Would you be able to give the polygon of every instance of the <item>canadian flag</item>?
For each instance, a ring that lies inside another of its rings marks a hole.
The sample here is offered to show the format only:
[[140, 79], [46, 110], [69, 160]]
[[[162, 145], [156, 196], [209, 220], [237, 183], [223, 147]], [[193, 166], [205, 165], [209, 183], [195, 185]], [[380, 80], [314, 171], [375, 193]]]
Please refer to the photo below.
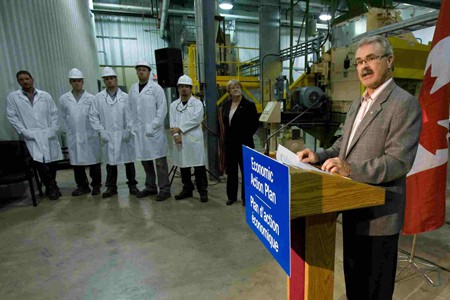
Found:
[[415, 161], [411, 170], [408, 174], [407, 179], [405, 222], [402, 234], [414, 234], [434, 230], [442, 226], [445, 220], [446, 184], [448, 153], [449, 113], [450, 87], [450, 0], [443, 0], [441, 6], [436, 26], [430, 53], [427, 60], [423, 82], [419, 97], [419, 101], [422, 109], [422, 130], [418, 149]]

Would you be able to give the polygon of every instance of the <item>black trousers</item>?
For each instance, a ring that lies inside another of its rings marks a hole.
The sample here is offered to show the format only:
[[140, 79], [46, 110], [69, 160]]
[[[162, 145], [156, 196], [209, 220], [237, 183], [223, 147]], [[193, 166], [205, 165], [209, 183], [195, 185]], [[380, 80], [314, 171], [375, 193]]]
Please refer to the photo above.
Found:
[[48, 163], [44, 163], [37, 161], [33, 161], [34, 165], [36, 168], [38, 172], [40, 178], [45, 187], [57, 187], [56, 176], [56, 171], [57, 171], [55, 162]]
[[[89, 183], [88, 179], [86, 175], [85, 169], [87, 166], [81, 165], [72, 165], [74, 173], [75, 181], [78, 187], [88, 187]], [[88, 166], [89, 167], [89, 175], [92, 181], [91, 182], [91, 186], [94, 187], [101, 187], [101, 164], [99, 163], [97, 164], [93, 164]]]
[[[243, 162], [242, 147], [239, 148], [227, 150], [227, 159], [226, 164], [227, 182], [226, 187], [228, 200], [236, 201], [237, 199], [239, 180], [238, 172], [240, 168], [241, 174], [242, 179], [243, 177]], [[244, 179], [241, 183], [241, 200], [245, 201]]]
[[399, 234], [387, 236], [366, 236], [358, 235], [353, 233], [354, 229], [346, 230], [344, 221], [343, 234], [344, 270], [347, 300], [388, 300], [392, 299], [394, 290], [397, 261], [398, 242]]
[[[105, 185], [108, 189], [115, 191], [117, 191], [117, 182], [118, 172], [117, 165], [111, 165], [107, 164], [106, 166], [107, 174]], [[129, 187], [136, 186], [138, 182], [136, 180], [136, 175], [135, 166], [133, 162], [129, 163], [125, 163], [126, 177], [128, 181], [126, 182]]]
[[[157, 191], [156, 180], [156, 176], [158, 180], [159, 192], [162, 194], [167, 195], [171, 195], [170, 188], [170, 183], [168, 175], [169, 172], [168, 169], [167, 157], [162, 157], [154, 160], [144, 161], [141, 162], [145, 171], [146, 175], [146, 179], [145, 184], [146, 189], [150, 191]], [[156, 165], [156, 174], [155, 172], [154, 165]]]
[[[207, 191], [208, 184], [206, 172], [206, 167], [204, 166], [197, 166], [195, 167], [194, 168], [194, 173], [197, 189], [199, 193], [206, 193]], [[185, 168], [180, 168], [181, 175], [183, 187], [183, 189], [192, 191], [193, 189], [194, 191], [194, 185], [191, 178], [191, 167], [187, 167]]]

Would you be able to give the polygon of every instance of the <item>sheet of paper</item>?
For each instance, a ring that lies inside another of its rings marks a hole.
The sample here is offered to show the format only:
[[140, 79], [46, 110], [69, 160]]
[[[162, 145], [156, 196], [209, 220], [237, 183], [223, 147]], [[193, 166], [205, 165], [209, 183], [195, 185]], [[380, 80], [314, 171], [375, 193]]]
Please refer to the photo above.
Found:
[[281, 145], [278, 145], [277, 153], [276, 155], [276, 159], [280, 162], [284, 164], [293, 166], [306, 170], [313, 170], [318, 172], [322, 172], [328, 174], [330, 174], [313, 166], [307, 163], [300, 162], [296, 154], [291, 151], [285, 147]]

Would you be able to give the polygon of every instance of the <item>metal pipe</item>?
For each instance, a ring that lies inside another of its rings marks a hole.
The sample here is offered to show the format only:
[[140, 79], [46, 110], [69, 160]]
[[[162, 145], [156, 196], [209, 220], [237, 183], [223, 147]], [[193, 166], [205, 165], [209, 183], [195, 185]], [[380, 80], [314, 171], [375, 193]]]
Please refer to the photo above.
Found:
[[293, 57], [293, 36], [294, 8], [294, 0], [290, 0], [290, 44], [290, 49], [289, 70], [289, 82], [293, 83], [293, 67], [294, 61], [292, 55]]
[[163, 0], [161, 11], [162, 11], [161, 13], [160, 32], [160, 38], [163, 39], [164, 37], [164, 35], [165, 27], [168, 15], [168, 9], [170, 2], [170, 0]]
[[142, 14], [143, 13], [154, 14], [154, 12], [152, 8], [143, 7], [139, 6], [123, 5], [116, 4], [102, 3], [98, 3], [94, 2], [93, 5], [94, 11], [97, 10], [104, 10], [114, 12], [125, 12]]
[[195, 0], [194, 4], [196, 16], [195, 15], [196, 38], [196, 50], [197, 70], [197, 79], [201, 86], [204, 82], [205, 76], [204, 59], [205, 61], [204, 52], [204, 34], [203, 27], [204, 29], [203, 22], [203, 0]]
[[410, 258], [409, 261], [411, 264], [413, 261], [415, 256], [416, 246], [417, 238], [417, 234], [414, 234], [413, 241], [412, 245]]
[[[150, 8], [142, 7], [138, 6], [122, 5], [114, 4], [98, 3], [94, 3], [94, 7], [93, 11], [97, 12], [125, 13], [138, 15], [147, 14], [151, 15], [155, 12]], [[257, 24], [261, 22], [258, 17], [230, 14], [222, 14], [221, 12], [220, 16], [248, 23], [253, 23]], [[183, 16], [181, 15], [195, 16], [196, 11], [192, 11], [173, 9], [168, 9], [166, 15], [176, 15]], [[317, 24], [317, 29], [327, 30], [328, 26], [325, 24]], [[290, 26], [291, 24], [290, 20], [280, 20], [281, 25]], [[304, 27], [303, 22], [295, 21], [294, 20], [293, 25], [297, 26]]]
[[[105, 39], [102, 39], [102, 43], [103, 49], [105, 60], [105, 64], [108, 65], [108, 59], [106, 50], [106, 46]], [[100, 27], [101, 35], [105, 35], [104, 34], [103, 24], [100, 24]]]
[[[207, 136], [208, 162], [208, 166], [211, 174], [217, 179], [219, 175], [218, 142], [217, 131], [218, 133], [217, 112], [217, 104], [218, 96], [216, 86], [216, 31], [210, 30], [203, 30], [204, 50], [205, 85], [204, 88], [205, 94], [204, 101], [206, 104], [206, 123], [209, 130]], [[215, 18], [216, 12], [215, 1], [207, 0], [202, 0], [202, 7], [197, 9], [202, 10], [203, 18], [203, 28], [215, 29]]]
[[[153, 13], [154, 8], [154, 4], [153, 0], [151, 0], [151, 9]], [[153, 14], [152, 15], [153, 17]]]
[[[306, 0], [306, 4], [305, 17], [306, 15], [305, 22], [305, 45], [309, 44], [308, 43], [308, 38], [310, 33], [309, 24], [309, 7], [310, 1], [308, 0]], [[309, 52], [305, 51], [305, 57], [304, 66], [305, 70], [308, 70], [308, 53]]]

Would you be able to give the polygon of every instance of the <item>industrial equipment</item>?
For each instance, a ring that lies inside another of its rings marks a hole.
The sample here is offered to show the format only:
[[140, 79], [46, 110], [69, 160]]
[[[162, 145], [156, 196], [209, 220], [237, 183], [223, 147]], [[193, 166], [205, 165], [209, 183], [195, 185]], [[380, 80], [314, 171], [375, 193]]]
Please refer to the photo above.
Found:
[[285, 111], [290, 108], [286, 107], [286, 99], [287, 101], [288, 95], [288, 81], [286, 76], [280, 76], [276, 78], [276, 81], [274, 87], [274, 94], [276, 101], [282, 102], [281, 103], [281, 111]]
[[[329, 147], [337, 137], [339, 127], [345, 120], [347, 112], [352, 102], [360, 97], [364, 90], [359, 80], [356, 68], [353, 66], [358, 40], [347, 37], [356, 37], [363, 26], [368, 30], [376, 31], [385, 24], [390, 24], [395, 21], [391, 20], [393, 15], [398, 16], [396, 12], [388, 13], [384, 10], [369, 8], [367, 14], [334, 25], [332, 32], [331, 48], [326, 52], [322, 49], [320, 57], [315, 61], [309, 63], [308, 73], [306, 72], [290, 85], [287, 91], [283, 88], [288, 84], [285, 76], [279, 76], [273, 86], [273, 94], [275, 99], [281, 102], [280, 122], [277, 126], [271, 125], [267, 136], [277, 132], [278, 143], [285, 145], [287, 141], [293, 139], [289, 129], [293, 125], [300, 127], [302, 138], [306, 132], [321, 142], [320, 147]], [[423, 73], [430, 47], [419, 42], [411, 33], [407, 33], [407, 28], [403, 28], [402, 35], [387, 37], [394, 49], [395, 61], [393, 76], [398, 85], [417, 97], [422, 83]], [[412, 21], [404, 23], [413, 24], [411, 28], [417, 25]], [[389, 18], [389, 22], [384, 22], [382, 18]], [[313, 51], [307, 52], [311, 55]], [[369, 32], [363, 36], [369, 35]]]

